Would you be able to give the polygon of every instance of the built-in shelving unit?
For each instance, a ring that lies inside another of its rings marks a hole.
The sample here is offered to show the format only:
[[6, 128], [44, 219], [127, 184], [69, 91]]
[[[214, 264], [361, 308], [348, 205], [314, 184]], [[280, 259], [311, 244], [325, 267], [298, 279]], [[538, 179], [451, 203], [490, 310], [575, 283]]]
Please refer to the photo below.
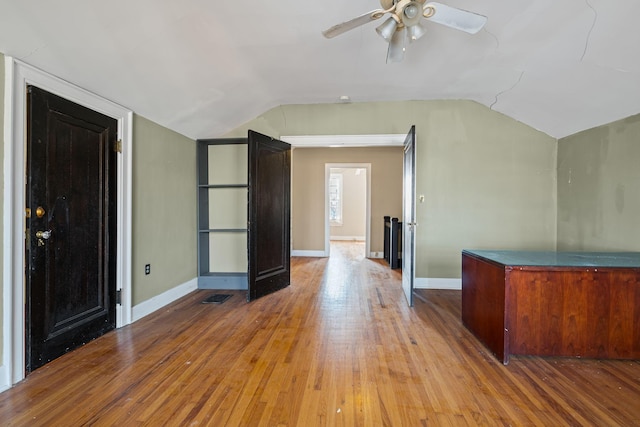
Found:
[[231, 139], [206, 139], [197, 141], [198, 219], [198, 288], [203, 289], [247, 289], [247, 237], [248, 173], [247, 169], [248, 155], [248, 142], [246, 138], [233, 138]]

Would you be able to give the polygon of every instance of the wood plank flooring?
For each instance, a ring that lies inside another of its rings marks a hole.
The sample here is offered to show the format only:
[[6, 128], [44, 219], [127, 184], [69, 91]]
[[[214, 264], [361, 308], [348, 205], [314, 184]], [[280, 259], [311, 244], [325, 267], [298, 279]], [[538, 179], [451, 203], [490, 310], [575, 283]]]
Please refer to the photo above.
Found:
[[200, 304], [212, 291], [198, 291], [129, 326], [110, 333], [30, 374], [26, 380], [0, 395], [0, 425], [31, 426], [134, 426], [138, 425], [285, 426], [354, 426], [595, 425], [599, 426], [640, 425], [640, 361], [609, 361], [557, 358], [513, 357], [509, 366], [502, 366], [460, 323], [460, 291], [418, 291], [414, 309], [407, 307], [401, 288], [400, 272], [388, 268], [382, 261], [364, 259], [359, 248], [344, 243], [332, 245], [332, 258], [292, 258], [292, 286], [248, 304], [240, 291], [222, 305]]

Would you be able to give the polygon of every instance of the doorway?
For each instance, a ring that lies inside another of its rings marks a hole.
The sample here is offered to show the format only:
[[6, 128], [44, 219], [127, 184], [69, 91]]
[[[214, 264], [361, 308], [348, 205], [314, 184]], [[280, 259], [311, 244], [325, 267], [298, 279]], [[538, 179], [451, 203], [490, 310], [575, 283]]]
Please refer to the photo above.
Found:
[[131, 293], [132, 189], [132, 129], [133, 113], [125, 108], [8, 56], [5, 56], [6, 99], [5, 118], [5, 141], [4, 148], [5, 170], [3, 211], [5, 215], [5, 250], [3, 254], [3, 311], [4, 315], [2, 365], [0, 372], [0, 389], [6, 389], [25, 378], [26, 355], [25, 292], [25, 274], [26, 264], [24, 254], [26, 223], [25, 209], [26, 205], [26, 164], [25, 147], [27, 119], [26, 90], [27, 85], [34, 85], [81, 105], [102, 113], [117, 120], [119, 138], [117, 164], [117, 196], [116, 287], [121, 293], [121, 304], [116, 305], [116, 328], [131, 323], [131, 311], [132, 297]]
[[30, 372], [58, 357], [115, 328], [116, 294], [116, 274], [117, 120], [77, 104], [34, 86], [27, 86], [27, 101], [26, 223], [27, 229], [25, 242], [26, 278], [26, 371]]
[[325, 253], [330, 256], [332, 241], [349, 242], [360, 242], [364, 258], [370, 255], [370, 235], [371, 213], [370, 195], [371, 163], [326, 163], [325, 168]]

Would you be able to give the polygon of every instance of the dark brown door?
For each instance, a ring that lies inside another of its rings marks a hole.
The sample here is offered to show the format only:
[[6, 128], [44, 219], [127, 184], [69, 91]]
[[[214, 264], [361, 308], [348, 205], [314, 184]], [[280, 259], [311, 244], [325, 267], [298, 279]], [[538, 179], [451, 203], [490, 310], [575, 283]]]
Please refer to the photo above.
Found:
[[51, 360], [115, 328], [116, 200], [117, 154], [114, 149], [117, 137], [117, 121], [33, 86], [28, 89], [27, 169], [26, 199], [27, 203], [26, 271], [26, 371], [30, 372]]
[[290, 285], [290, 177], [291, 149], [290, 145], [249, 130], [248, 139], [248, 155], [249, 159], [248, 178], [249, 187], [248, 278], [248, 300], [251, 301]]

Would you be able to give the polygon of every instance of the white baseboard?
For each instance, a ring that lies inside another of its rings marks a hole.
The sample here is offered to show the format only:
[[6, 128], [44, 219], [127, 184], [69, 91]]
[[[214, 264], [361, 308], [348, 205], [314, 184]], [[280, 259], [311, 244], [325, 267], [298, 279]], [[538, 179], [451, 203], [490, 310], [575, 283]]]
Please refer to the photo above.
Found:
[[292, 250], [291, 252], [291, 256], [298, 257], [327, 257], [328, 255], [323, 251], [301, 250]]
[[370, 252], [369, 257], [369, 258], [374, 259], [383, 259], [384, 257], [384, 253], [382, 252]]
[[366, 240], [365, 236], [330, 236], [330, 240], [339, 241], [364, 241]]
[[198, 284], [197, 277], [187, 282], [173, 288], [132, 307], [132, 323], [171, 303], [197, 289]]
[[452, 290], [462, 290], [462, 284], [461, 279], [457, 278], [415, 278], [414, 283], [414, 289], [429, 289]]
[[[11, 388], [12, 387], [11, 380], [8, 370], [6, 366], [7, 365], [4, 365], [0, 366], [0, 393], [5, 391]], [[6, 347], [3, 351], [7, 351]]]

